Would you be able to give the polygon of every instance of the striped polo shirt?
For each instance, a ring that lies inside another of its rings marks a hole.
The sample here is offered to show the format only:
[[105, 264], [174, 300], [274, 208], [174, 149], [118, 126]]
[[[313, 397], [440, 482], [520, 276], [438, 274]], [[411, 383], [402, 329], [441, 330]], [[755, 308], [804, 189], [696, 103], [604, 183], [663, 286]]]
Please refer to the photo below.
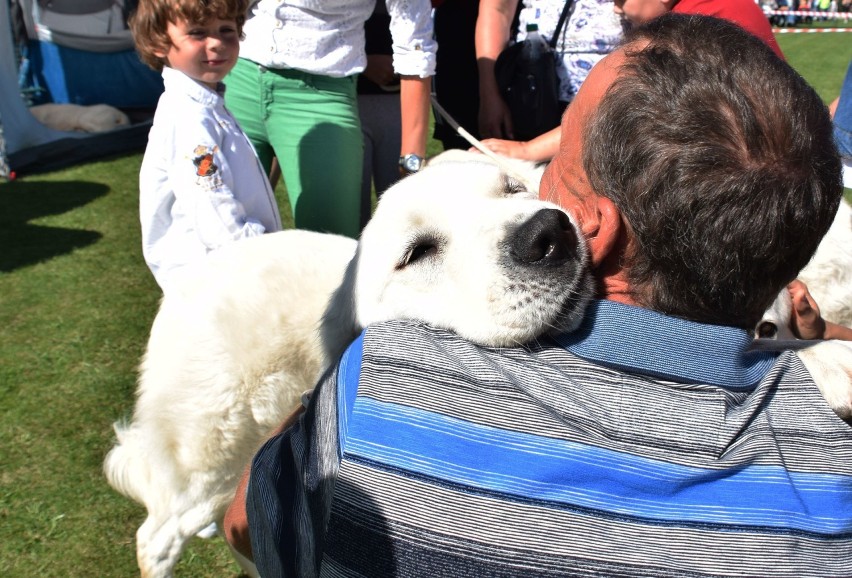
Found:
[[690, 322], [611, 302], [595, 302], [580, 330], [521, 348], [492, 349], [475, 346], [450, 333], [407, 320], [371, 325], [323, 381], [300, 424], [268, 443], [255, 458], [247, 497], [254, 556], [262, 576], [471, 576], [852, 576], [852, 428], [833, 414], [796, 354], [751, 351], [749, 334], [742, 330]]

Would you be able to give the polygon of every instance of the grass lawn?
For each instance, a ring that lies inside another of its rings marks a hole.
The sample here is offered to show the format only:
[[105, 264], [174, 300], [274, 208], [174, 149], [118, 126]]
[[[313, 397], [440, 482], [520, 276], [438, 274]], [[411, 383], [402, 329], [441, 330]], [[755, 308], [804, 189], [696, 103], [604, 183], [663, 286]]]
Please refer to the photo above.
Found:
[[[103, 479], [100, 465], [112, 441], [111, 423], [132, 409], [136, 369], [159, 298], [159, 291], [141, 258], [137, 202], [137, 176], [142, 154], [134, 154], [0, 184], [0, 306], [0, 567], [0, 576], [69, 577], [124, 577], [137, 575], [133, 534], [144, 518], [143, 508], [112, 492]], [[780, 34], [781, 45], [793, 65], [813, 84], [827, 103], [837, 96], [847, 63], [852, 59], [852, 38], [847, 34]], [[221, 539], [192, 541], [177, 570], [179, 577], [238, 576], [238, 571]]]

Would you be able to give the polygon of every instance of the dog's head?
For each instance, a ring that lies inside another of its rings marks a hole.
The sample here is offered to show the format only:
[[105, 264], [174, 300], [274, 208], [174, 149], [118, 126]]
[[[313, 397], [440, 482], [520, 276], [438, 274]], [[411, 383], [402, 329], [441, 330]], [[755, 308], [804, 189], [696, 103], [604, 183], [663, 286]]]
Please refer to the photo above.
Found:
[[490, 346], [508, 346], [524, 343], [544, 333], [571, 330], [578, 324], [593, 288], [587, 269], [587, 251], [581, 235], [569, 216], [556, 205], [538, 200], [537, 194], [500, 170], [494, 163], [483, 160], [447, 161], [426, 166], [423, 170], [400, 181], [383, 195], [375, 214], [362, 233], [356, 257], [347, 276], [352, 285], [357, 322], [361, 327], [379, 321], [402, 318], [415, 319], [450, 330], [471, 341]]
[[792, 313], [792, 301], [789, 292], [784, 288], [757, 324], [754, 331], [754, 337], [758, 339], [767, 339], [783, 341], [794, 340], [796, 339], [789, 326]]

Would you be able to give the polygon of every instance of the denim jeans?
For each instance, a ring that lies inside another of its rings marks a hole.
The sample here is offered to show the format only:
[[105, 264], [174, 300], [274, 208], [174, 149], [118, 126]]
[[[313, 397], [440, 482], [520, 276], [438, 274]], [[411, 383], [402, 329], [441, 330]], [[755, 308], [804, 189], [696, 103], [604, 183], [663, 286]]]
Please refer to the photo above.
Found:
[[847, 159], [852, 158], [852, 62], [850, 62], [841, 90], [839, 102], [836, 109], [834, 117], [834, 138], [841, 156]]

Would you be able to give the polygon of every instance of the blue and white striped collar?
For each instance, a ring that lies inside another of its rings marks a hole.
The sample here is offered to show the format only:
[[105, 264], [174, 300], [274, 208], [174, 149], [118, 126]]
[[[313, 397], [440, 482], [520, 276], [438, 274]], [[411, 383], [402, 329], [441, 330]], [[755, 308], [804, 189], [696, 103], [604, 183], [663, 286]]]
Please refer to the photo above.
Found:
[[556, 336], [557, 343], [572, 353], [587, 360], [622, 370], [670, 380], [709, 384], [736, 389], [753, 387], [760, 381], [773, 364], [779, 352], [749, 351], [753, 339], [751, 334], [743, 329], [699, 323], [668, 316], [647, 309], [606, 301], [593, 301], [588, 307], [581, 327], [573, 332]]

